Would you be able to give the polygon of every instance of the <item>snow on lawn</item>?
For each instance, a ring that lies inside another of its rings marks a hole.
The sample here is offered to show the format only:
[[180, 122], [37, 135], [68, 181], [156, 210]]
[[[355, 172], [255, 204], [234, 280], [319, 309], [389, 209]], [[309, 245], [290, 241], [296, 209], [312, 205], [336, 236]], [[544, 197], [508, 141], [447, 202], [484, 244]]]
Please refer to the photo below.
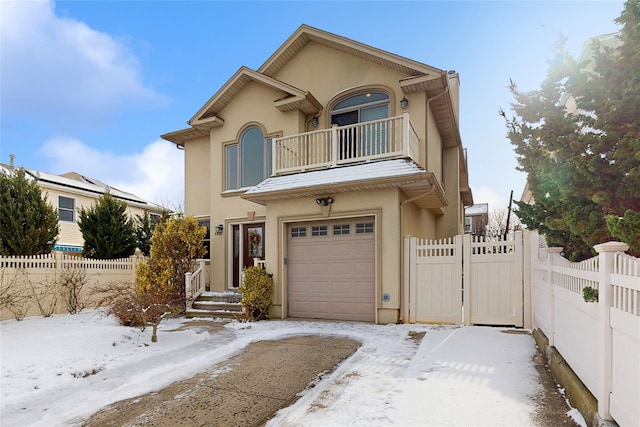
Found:
[[[76, 315], [62, 315], [49, 318], [33, 317], [20, 321], [0, 321], [1, 396], [0, 423], [3, 427], [75, 425], [102, 407], [119, 400], [150, 392], [209, 368], [239, 352], [251, 342], [298, 335], [319, 334], [353, 338], [363, 344], [358, 351], [312, 388], [305, 391], [297, 402], [279, 412], [269, 426], [358, 425], [531, 425], [535, 404], [532, 398], [539, 390], [538, 377], [532, 360], [536, 345], [529, 334], [504, 333], [500, 328], [415, 325], [378, 325], [344, 322], [274, 321], [251, 323], [229, 322], [211, 334], [202, 326], [180, 327], [191, 324], [190, 319], [167, 319], [160, 324], [157, 343], [151, 343], [151, 331], [119, 326], [114, 317], [105, 317], [99, 311], [88, 310]], [[420, 342], [420, 333], [426, 334]]]

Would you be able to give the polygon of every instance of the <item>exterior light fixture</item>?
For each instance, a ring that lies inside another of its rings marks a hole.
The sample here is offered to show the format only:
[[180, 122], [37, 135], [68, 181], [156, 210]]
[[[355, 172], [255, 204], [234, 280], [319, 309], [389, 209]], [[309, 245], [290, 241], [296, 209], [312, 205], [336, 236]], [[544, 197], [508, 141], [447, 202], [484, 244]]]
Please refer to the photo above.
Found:
[[319, 123], [319, 121], [318, 117], [313, 117], [312, 121], [311, 122], [312, 126], [314, 127], [318, 127]]
[[215, 235], [222, 235], [224, 227], [224, 225], [222, 224], [218, 224], [215, 228]]
[[404, 95], [400, 102], [400, 105], [403, 110], [407, 108], [409, 104], [409, 102]]
[[316, 199], [316, 203], [319, 205], [323, 206], [327, 206], [331, 205], [334, 201], [335, 200], [331, 197], [326, 197], [324, 198], [320, 198]]

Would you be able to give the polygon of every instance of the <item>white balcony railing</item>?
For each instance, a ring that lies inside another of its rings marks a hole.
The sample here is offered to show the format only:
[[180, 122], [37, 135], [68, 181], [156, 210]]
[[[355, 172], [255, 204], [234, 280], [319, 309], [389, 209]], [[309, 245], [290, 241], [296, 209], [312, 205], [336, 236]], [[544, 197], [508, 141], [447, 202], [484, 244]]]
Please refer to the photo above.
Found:
[[185, 273], [185, 297], [186, 295], [187, 308], [191, 308], [194, 300], [205, 291], [205, 270], [206, 266], [204, 258], [197, 261], [199, 266], [193, 273], [189, 272]]
[[407, 157], [419, 162], [419, 139], [410, 122], [408, 112], [400, 116], [322, 130], [308, 132], [274, 139], [273, 144], [273, 171], [274, 175], [299, 172], [339, 165], [373, 160], [384, 158], [396, 158]]

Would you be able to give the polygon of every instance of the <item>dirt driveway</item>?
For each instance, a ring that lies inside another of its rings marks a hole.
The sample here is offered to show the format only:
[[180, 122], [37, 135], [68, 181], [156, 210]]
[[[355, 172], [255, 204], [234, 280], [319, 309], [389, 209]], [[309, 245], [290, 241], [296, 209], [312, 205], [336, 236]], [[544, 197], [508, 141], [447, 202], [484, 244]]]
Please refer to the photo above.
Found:
[[343, 360], [355, 352], [360, 344], [350, 339], [315, 336], [302, 336], [273, 341], [263, 341], [250, 344], [244, 352], [211, 369], [186, 380], [175, 383], [157, 392], [117, 402], [96, 413], [83, 426], [261, 426], [279, 410], [292, 404], [298, 398], [298, 394], [324, 374], [330, 372]]

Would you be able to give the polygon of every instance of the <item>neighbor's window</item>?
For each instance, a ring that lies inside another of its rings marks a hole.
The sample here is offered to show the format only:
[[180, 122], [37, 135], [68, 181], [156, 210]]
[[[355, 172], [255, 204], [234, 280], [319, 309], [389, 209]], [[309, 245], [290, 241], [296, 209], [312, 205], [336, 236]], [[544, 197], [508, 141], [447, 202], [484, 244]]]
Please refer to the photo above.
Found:
[[58, 210], [59, 220], [63, 221], [74, 222], [75, 220], [75, 199], [63, 196], [58, 196]]
[[238, 143], [227, 145], [225, 149], [226, 167], [226, 190], [231, 190], [248, 187], [256, 185], [271, 175], [272, 164], [271, 157], [271, 138], [265, 138], [259, 127], [251, 126], [243, 132]]

